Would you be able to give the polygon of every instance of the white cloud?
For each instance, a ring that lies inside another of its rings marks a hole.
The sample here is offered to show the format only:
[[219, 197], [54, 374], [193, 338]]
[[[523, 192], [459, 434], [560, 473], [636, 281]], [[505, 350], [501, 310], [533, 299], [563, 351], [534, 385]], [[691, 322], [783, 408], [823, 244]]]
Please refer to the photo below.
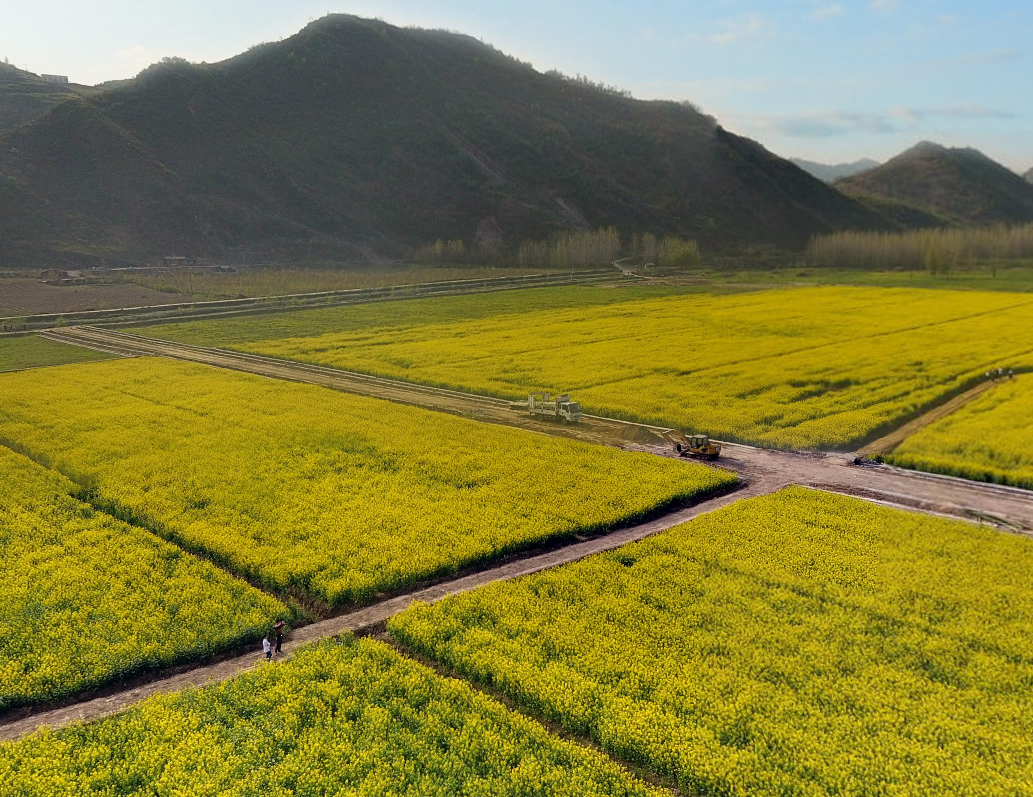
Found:
[[861, 113], [842, 111], [824, 111], [796, 114], [753, 115], [742, 119], [752, 129], [772, 132], [792, 138], [823, 139], [861, 134], [876, 135], [907, 133], [921, 128], [923, 123], [933, 121], [957, 121], [973, 119], [993, 119], [1006, 120], [1013, 119], [1014, 115], [1006, 111], [977, 105], [959, 105], [953, 106], [924, 108], [920, 107], [897, 107], [884, 112]]
[[868, 6], [870, 10], [877, 12], [885, 12], [887, 13], [897, 11], [900, 6], [899, 0], [871, 0]]
[[911, 108], [903, 107], [895, 108], [890, 111], [890, 116], [908, 123], [915, 124], [931, 118], [946, 119], [1015, 119], [1015, 114], [1003, 110], [990, 108], [981, 105], [967, 104], [929, 108]]
[[820, 7], [811, 12], [809, 16], [813, 19], [820, 20], [832, 18], [844, 15], [846, 12], [845, 8], [840, 3], [828, 6]]
[[756, 36], [768, 29], [769, 25], [759, 14], [753, 13], [722, 21], [718, 23], [720, 31], [710, 36], [709, 39], [712, 43], [720, 45], [728, 45], [738, 41]]

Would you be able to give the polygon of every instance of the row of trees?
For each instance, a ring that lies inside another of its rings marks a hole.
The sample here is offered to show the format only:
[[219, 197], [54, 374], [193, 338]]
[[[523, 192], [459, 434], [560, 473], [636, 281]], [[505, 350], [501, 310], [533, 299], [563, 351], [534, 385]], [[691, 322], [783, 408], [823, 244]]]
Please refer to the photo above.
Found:
[[524, 240], [518, 246], [515, 255], [507, 254], [498, 245], [487, 249], [474, 247], [469, 249], [462, 240], [438, 240], [417, 250], [413, 258], [420, 262], [453, 262], [476, 261], [509, 262], [524, 268], [563, 269], [584, 268], [612, 263], [620, 258], [638, 258], [638, 264], [675, 268], [688, 268], [701, 266], [701, 257], [698, 245], [694, 240], [672, 237], [659, 237], [651, 233], [633, 235], [624, 247], [619, 232], [613, 226], [592, 231], [579, 231], [560, 233], [544, 240]]
[[619, 257], [621, 252], [620, 236], [616, 229], [610, 227], [592, 231], [579, 231], [559, 234], [550, 240], [538, 241], [525, 240], [518, 246], [517, 261], [520, 266], [526, 268], [572, 268], [611, 263]]
[[808, 245], [807, 260], [812, 266], [835, 268], [867, 268], [875, 270], [926, 270], [933, 274], [948, 274], [957, 267], [979, 263], [994, 263], [1033, 258], [1033, 224], [1012, 227], [1004, 226], [976, 229], [928, 229], [899, 233], [861, 232], [842, 232], [816, 237]]
[[689, 268], [701, 266], [701, 254], [696, 241], [672, 236], [660, 238], [651, 233], [640, 235], [633, 235], [629, 244], [629, 250], [632, 255], [641, 257], [644, 264], [652, 263], [657, 266], [669, 268]]
[[415, 252], [414, 259], [420, 262], [461, 262], [467, 259], [468, 252], [464, 242], [460, 239], [448, 240], [437, 239], [434, 243], [420, 248]]

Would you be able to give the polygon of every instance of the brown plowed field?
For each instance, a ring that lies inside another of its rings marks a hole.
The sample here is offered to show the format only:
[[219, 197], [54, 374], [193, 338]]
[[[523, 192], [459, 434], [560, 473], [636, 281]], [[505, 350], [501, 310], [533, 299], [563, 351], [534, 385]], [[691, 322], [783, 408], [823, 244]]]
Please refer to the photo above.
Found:
[[190, 297], [178, 294], [165, 293], [130, 284], [69, 285], [65, 286], [50, 285], [35, 279], [19, 278], [0, 278], [0, 316], [24, 316], [40, 314], [79, 312], [90, 310], [103, 310], [154, 305], [162, 305], [177, 302], [189, 301]]

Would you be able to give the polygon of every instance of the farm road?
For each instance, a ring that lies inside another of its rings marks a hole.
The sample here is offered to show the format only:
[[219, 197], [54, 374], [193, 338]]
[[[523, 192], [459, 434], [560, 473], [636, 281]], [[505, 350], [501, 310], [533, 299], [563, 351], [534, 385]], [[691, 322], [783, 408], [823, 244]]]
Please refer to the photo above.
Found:
[[[584, 416], [581, 423], [569, 426], [551, 423], [511, 408], [506, 400], [425, 386], [320, 366], [262, 356], [168, 342], [94, 327], [70, 327], [41, 333], [47, 338], [123, 356], [163, 356], [375, 397], [459, 415], [476, 420], [673, 457], [675, 453], [655, 434], [660, 428], [596, 416]], [[1033, 492], [881, 466], [854, 466], [852, 454], [811, 455], [726, 443], [721, 465], [739, 473], [748, 482], [771, 481], [780, 485], [801, 484], [917, 510], [987, 522], [1016, 531], [1033, 531]], [[982, 385], [952, 401], [959, 405], [986, 387]]]
[[[287, 656], [300, 645], [345, 632], [373, 629], [415, 601], [432, 601], [497, 581], [518, 577], [567, 563], [644, 538], [741, 499], [764, 495], [791, 484], [837, 492], [897, 507], [991, 524], [1018, 533], [1033, 534], [1033, 492], [902, 470], [886, 466], [855, 466], [851, 455], [786, 452], [725, 443], [721, 465], [740, 474], [745, 485], [741, 489], [668, 514], [651, 521], [544, 553], [508, 561], [495, 567], [418, 590], [296, 630], [284, 647]], [[512, 409], [506, 401], [259, 356], [164, 342], [95, 328], [78, 327], [44, 333], [48, 338], [124, 356], [164, 356], [417, 405], [481, 420], [671, 457], [675, 453], [652, 432], [655, 427], [586, 415], [579, 425], [554, 425]], [[44, 725], [55, 727], [114, 714], [149, 696], [227, 679], [257, 666], [267, 666], [256, 653], [198, 667], [113, 694], [26, 716], [0, 720], [0, 740], [15, 739]]]
[[299, 628], [283, 644], [284, 653], [268, 665], [260, 651], [192, 669], [113, 694], [0, 722], [0, 741], [14, 740], [45, 725], [55, 728], [78, 722], [86, 722], [119, 712], [155, 694], [166, 693], [225, 680], [257, 667], [275, 666], [275, 662], [285, 660], [301, 645], [347, 632], [359, 633], [376, 629], [384, 622], [416, 601], [432, 602], [491, 583], [527, 575], [568, 563], [642, 539], [744, 498], [766, 494], [782, 486], [774, 482], [759, 480], [740, 489], [667, 514], [650, 521], [544, 553], [514, 560], [495, 567], [388, 599], [358, 610]]

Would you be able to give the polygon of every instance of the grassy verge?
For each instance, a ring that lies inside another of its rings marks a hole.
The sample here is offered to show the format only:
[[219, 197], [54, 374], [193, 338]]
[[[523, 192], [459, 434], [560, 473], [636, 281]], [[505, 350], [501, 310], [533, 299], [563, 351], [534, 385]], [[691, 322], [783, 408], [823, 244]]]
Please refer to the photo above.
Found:
[[56, 365], [80, 363], [111, 359], [111, 355], [53, 341], [34, 336], [0, 337], [0, 372]]

